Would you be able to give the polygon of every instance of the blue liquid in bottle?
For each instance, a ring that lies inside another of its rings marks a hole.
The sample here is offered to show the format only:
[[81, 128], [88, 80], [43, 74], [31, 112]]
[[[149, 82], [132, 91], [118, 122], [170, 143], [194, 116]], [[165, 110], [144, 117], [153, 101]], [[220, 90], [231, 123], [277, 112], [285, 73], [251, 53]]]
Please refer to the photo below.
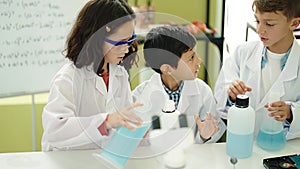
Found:
[[249, 134], [245, 135], [238, 134], [234, 134], [228, 131], [227, 132], [227, 138], [231, 138], [229, 139], [227, 139], [226, 148], [227, 153], [230, 157], [239, 158], [246, 158], [250, 156], [251, 156], [252, 152], [253, 146], [254, 133]]
[[285, 145], [286, 144], [286, 140], [285, 135], [283, 130], [280, 132], [275, 133], [271, 131], [272, 132], [268, 132], [261, 130], [260, 130], [256, 139], [257, 145], [266, 150], [274, 151], [282, 149]]
[[114, 134], [101, 153], [101, 156], [105, 157], [106, 160], [108, 160], [119, 168], [124, 168], [127, 162], [130, 157], [134, 152], [138, 146], [141, 140], [144, 136], [149, 128], [150, 128], [151, 124], [146, 124], [148, 125], [143, 125], [138, 127], [137, 126], [135, 131], [130, 130], [122, 126], [122, 127], [117, 128], [116, 132]]

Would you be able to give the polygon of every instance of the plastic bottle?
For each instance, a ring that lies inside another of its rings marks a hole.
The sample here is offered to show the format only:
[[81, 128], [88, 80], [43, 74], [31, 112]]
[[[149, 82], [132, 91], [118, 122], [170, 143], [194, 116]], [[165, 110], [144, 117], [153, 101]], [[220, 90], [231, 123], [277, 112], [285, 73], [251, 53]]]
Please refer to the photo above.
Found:
[[151, 126], [152, 121], [151, 117], [160, 112], [165, 104], [163, 100], [164, 96], [162, 92], [154, 89], [149, 89], [140, 96], [141, 97], [137, 99], [137, 103], [138, 102], [144, 103], [144, 106], [139, 107], [135, 108], [133, 112], [137, 115], [143, 120], [143, 124], [140, 126], [133, 126], [137, 129], [133, 131], [122, 126], [117, 128], [111, 137], [109, 141], [105, 146], [103, 150], [100, 154], [94, 154], [101, 162], [109, 168], [115, 168], [120, 169], [124, 168], [128, 160], [134, 152], [145, 135], [148, 130]]
[[175, 109], [175, 104], [173, 100], [167, 100], [165, 105], [160, 116], [160, 123], [161, 129], [166, 130], [178, 129], [179, 127], [179, 117], [180, 113], [179, 111]]
[[[285, 135], [283, 130], [283, 126], [282, 122], [278, 121], [275, 120], [274, 117], [271, 117], [267, 114], [271, 113], [266, 110], [265, 109], [263, 122], [256, 139], [256, 142], [258, 146], [266, 150], [274, 151], [282, 149], [285, 145], [286, 144], [286, 140]], [[278, 101], [280, 100], [279, 93], [271, 93], [269, 97], [269, 105], [273, 102]]]
[[236, 101], [235, 105], [229, 108], [228, 112], [227, 127], [227, 137], [226, 150], [228, 155], [233, 158], [246, 158], [250, 156], [251, 156], [253, 148], [254, 137], [255, 117], [255, 113], [253, 109], [249, 105], [249, 97], [246, 95], [238, 95]]

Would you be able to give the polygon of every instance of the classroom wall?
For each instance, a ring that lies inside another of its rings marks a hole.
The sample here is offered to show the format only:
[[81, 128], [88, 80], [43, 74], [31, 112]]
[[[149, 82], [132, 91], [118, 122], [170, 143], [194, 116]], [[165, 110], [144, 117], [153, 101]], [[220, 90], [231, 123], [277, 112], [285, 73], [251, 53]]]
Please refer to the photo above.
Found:
[[[13, 152], [32, 151], [32, 132], [31, 115], [32, 109], [31, 100], [31, 96], [19, 96], [21, 97], [4, 98], [0, 98], [0, 153], [5, 152]], [[155, 10], [158, 12], [166, 13], [175, 15], [189, 21], [198, 20], [205, 21], [206, 15], [206, 0], [184, 0], [186, 1], [178, 0], [153, 0], [153, 6], [155, 6]], [[36, 105], [35, 103], [36, 115], [37, 138], [36, 140], [37, 146], [37, 150], [40, 151], [41, 147], [42, 126], [41, 119], [42, 110], [47, 101], [48, 93], [42, 94], [36, 94], [35, 97]], [[139, 76], [134, 76], [131, 80], [132, 88], [135, 88], [139, 81]], [[140, 69], [134, 66], [131, 72], [134, 73]], [[204, 73], [204, 66], [202, 65], [200, 76]], [[211, 20], [213, 21], [215, 16], [211, 14]], [[134, 0], [129, 0], [129, 3], [133, 4]], [[215, 0], [210, 2], [214, 6]], [[213, 28], [215, 23], [211, 22]], [[214, 11], [214, 9], [212, 6], [211, 10]], [[205, 51], [201, 50], [201, 54]]]
[[[32, 106], [31, 101], [32, 103], [32, 98], [31, 94], [26, 96], [22, 96], [6, 98], [1, 98], [0, 101], [0, 153], [7, 152], [19, 152], [32, 151]], [[37, 150], [41, 150], [41, 138], [43, 130], [42, 127], [41, 118], [42, 110], [47, 101], [48, 93], [43, 93], [41, 94], [36, 94], [34, 97], [36, 105], [34, 105], [36, 113], [36, 122], [35, 120], [36, 128], [36, 136]]]
[[[152, 2], [152, 6], [154, 6], [156, 11], [159, 12], [171, 14], [175, 15], [190, 21], [196, 20], [200, 20], [205, 21], [206, 15], [206, 0], [157, 0], [151, 0]], [[147, 0], [137, 0], [139, 6], [145, 5]], [[134, 5], [136, 0], [128, 0], [128, 2], [132, 5]]]

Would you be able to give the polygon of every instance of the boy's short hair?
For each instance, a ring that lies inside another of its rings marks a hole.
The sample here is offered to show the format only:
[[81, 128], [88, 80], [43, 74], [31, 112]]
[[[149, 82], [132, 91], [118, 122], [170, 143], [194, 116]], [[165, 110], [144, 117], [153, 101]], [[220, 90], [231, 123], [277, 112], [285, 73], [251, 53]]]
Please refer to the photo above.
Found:
[[254, 11], [255, 7], [258, 11], [263, 12], [275, 12], [280, 11], [289, 19], [300, 17], [300, 0], [254, 0], [252, 7]]
[[150, 30], [146, 37], [143, 50], [144, 56], [146, 62], [146, 66], [151, 67], [156, 72], [161, 74], [160, 67], [164, 64], [168, 64], [173, 67], [177, 69], [178, 62], [182, 55], [184, 53], [192, 49], [196, 46], [196, 40], [194, 36], [181, 28], [173, 26], [162, 26], [160, 27], [154, 28]]

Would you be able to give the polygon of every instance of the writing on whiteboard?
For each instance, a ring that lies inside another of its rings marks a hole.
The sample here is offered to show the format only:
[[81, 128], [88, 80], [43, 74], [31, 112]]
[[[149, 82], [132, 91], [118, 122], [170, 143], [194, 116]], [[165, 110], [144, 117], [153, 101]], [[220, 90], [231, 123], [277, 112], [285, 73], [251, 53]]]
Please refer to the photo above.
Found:
[[63, 0], [0, 0], [0, 66], [0, 76], [1, 80], [0, 87], [0, 98], [17, 94], [14, 93], [35, 93], [49, 90], [51, 80], [55, 74], [64, 63], [66, 59], [62, 53], [63, 53], [67, 36], [74, 22], [79, 10], [81, 9], [86, 0], [67, 1]]
[[49, 64], [56, 64], [64, 62], [64, 58], [61, 54], [63, 50], [66, 34], [66, 28], [71, 26], [72, 20], [66, 20], [64, 12], [62, 9], [61, 4], [59, 4], [54, 1], [49, 2], [40, 0], [20, 0], [16, 1], [10, 0], [0, 0], [1, 11], [0, 14], [1, 21], [0, 26], [1, 37], [6, 37], [0, 39], [0, 69], [11, 69], [15, 67], [34, 66], [46, 66]]

